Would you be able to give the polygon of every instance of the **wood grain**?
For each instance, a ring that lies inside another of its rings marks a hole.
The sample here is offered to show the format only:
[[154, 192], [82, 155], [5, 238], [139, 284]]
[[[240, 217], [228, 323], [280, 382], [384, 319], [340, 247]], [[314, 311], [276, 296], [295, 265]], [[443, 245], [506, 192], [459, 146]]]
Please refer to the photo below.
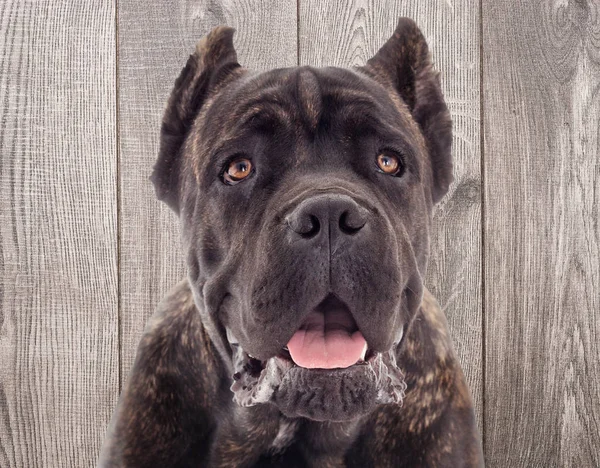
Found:
[[227, 2], [215, 1], [197, 2], [191, 1], [173, 2], [165, 0], [149, 2], [134, 0], [121, 0], [118, 5], [119, 43], [119, 131], [121, 214], [120, 221], [120, 272], [122, 341], [121, 372], [124, 380], [129, 372], [144, 325], [165, 293], [185, 275], [181, 251], [177, 218], [166, 206], [156, 200], [152, 186], [148, 178], [158, 153], [158, 140], [163, 110], [175, 80], [198, 40], [218, 24], [227, 24], [238, 29], [234, 41], [241, 65], [258, 70], [297, 65], [296, 1], [292, 0], [279, 1], [275, 7], [267, 0], [254, 1], [240, 0]]
[[483, 2], [484, 57], [485, 208], [486, 426], [486, 454], [488, 466], [535, 467], [600, 467], [600, 292], [600, 166], [598, 156], [600, 152], [600, 4], [596, 1], [557, 1], [525, 2], [487, 0]]
[[93, 465], [117, 399], [118, 350], [117, 346], [116, 157], [114, 2], [71, 2], [3, 0], [0, 4], [0, 315], [0, 467], [80, 467]]
[[441, 71], [443, 91], [453, 117], [454, 129], [453, 151], [455, 180], [448, 194], [438, 206], [435, 214], [429, 267], [426, 284], [444, 308], [455, 347], [473, 395], [479, 427], [482, 428], [482, 394], [483, 390], [482, 361], [481, 264], [481, 218], [480, 137], [479, 26], [478, 3], [472, 1], [444, 2], [417, 2], [375, 1], [330, 2], [325, 0], [300, 0], [300, 63], [316, 66], [348, 66], [363, 65], [393, 33], [399, 17], [407, 16], [415, 20], [426, 37], [437, 69]]

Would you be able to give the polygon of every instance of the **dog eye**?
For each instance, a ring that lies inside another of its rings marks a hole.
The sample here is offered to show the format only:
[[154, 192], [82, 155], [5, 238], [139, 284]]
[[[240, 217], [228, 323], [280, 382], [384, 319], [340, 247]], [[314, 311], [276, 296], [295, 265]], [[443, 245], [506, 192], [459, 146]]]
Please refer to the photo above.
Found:
[[223, 174], [223, 179], [225, 183], [229, 185], [233, 185], [238, 183], [249, 176], [253, 171], [253, 167], [252, 163], [249, 159], [245, 158], [239, 158], [229, 163], [229, 164]]
[[404, 166], [400, 157], [389, 151], [381, 151], [378, 155], [376, 161], [377, 166], [379, 171], [392, 176], [401, 176], [404, 170]]

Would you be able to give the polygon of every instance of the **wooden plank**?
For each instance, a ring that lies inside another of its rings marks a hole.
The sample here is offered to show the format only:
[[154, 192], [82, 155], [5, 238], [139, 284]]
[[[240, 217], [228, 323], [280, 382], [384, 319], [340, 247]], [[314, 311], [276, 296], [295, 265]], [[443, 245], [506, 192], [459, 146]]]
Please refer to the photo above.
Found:
[[598, 313], [600, 309], [600, 166], [598, 158], [600, 151], [600, 45], [599, 10], [597, 1], [559, 2], [483, 1], [485, 180], [484, 208], [485, 245], [486, 389], [486, 453], [488, 466], [535, 467], [600, 467], [600, 322]]
[[430, 260], [426, 284], [444, 308], [455, 347], [473, 395], [479, 427], [482, 428], [482, 333], [481, 288], [481, 249], [480, 140], [479, 25], [478, 2], [464, 0], [455, 2], [421, 2], [371, 1], [331, 2], [324, 0], [301, 0], [300, 5], [300, 63], [316, 66], [362, 66], [393, 33], [399, 17], [406, 16], [413, 18], [426, 36], [436, 68], [441, 71], [443, 91], [453, 117], [454, 129], [453, 151], [455, 180], [448, 195], [442, 200], [435, 213]]
[[0, 3], [0, 162], [0, 467], [80, 467], [94, 464], [118, 395], [117, 291], [115, 41], [114, 1], [96, 2], [70, 2], [6, 0]]
[[258, 70], [295, 65], [297, 60], [296, 4], [294, 0], [279, 1], [276, 10], [269, 1], [238, 0], [229, 2], [155, 1], [121, 0], [118, 6], [119, 40], [119, 106], [121, 221], [120, 233], [122, 336], [121, 372], [124, 380], [128, 374], [145, 324], [161, 298], [185, 273], [180, 244], [177, 218], [166, 206], [156, 200], [152, 186], [148, 179], [158, 152], [158, 140], [163, 110], [175, 80], [199, 39], [219, 24], [228, 24], [238, 29], [234, 40], [242, 66]]

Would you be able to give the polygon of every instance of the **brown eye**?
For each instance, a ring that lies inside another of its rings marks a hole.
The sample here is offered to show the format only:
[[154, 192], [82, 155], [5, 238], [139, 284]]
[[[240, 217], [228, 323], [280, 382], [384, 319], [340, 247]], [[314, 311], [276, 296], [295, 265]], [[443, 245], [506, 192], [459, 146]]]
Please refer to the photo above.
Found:
[[378, 154], [376, 162], [378, 167], [380, 171], [386, 174], [391, 175], [398, 176], [402, 174], [403, 168], [402, 163], [399, 157], [387, 151], [383, 151]]
[[232, 185], [237, 183], [241, 181], [250, 175], [252, 171], [253, 166], [250, 160], [245, 158], [240, 158], [231, 162], [227, 167], [223, 175], [224, 180], [226, 184]]

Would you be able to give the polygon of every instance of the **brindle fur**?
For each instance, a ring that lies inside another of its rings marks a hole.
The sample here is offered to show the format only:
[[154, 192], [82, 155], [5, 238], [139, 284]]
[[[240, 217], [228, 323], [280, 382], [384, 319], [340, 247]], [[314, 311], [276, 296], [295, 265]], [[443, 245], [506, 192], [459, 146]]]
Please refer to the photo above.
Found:
[[[238, 65], [230, 28], [218, 27], [199, 43], [175, 84], [163, 121], [160, 152], [152, 179], [159, 197], [179, 214], [189, 277], [169, 292], [148, 324], [105, 442], [100, 461], [101, 467], [235, 467], [239, 466], [390, 467], [483, 467], [483, 457], [470, 394], [449, 338], [446, 321], [440, 307], [422, 283], [426, 270], [433, 205], [445, 195], [452, 180], [451, 121], [423, 35], [411, 20], [401, 19], [393, 36], [365, 66], [351, 70], [302, 67], [254, 74]], [[243, 408], [232, 402], [232, 351], [224, 331], [229, 326], [245, 350], [263, 361], [276, 354], [289, 339], [304, 316], [330, 288], [347, 303], [371, 349], [382, 353], [393, 348], [408, 387], [402, 405], [385, 404], [343, 423], [284, 417], [275, 403]], [[283, 222], [284, 214], [315, 193], [345, 193], [369, 208], [371, 236], [329, 246], [337, 255], [329, 257], [329, 280], [322, 280], [327, 264], [312, 251], [291, 248]], [[275, 154], [262, 169], [262, 177], [271, 176], [270, 183], [253, 191], [253, 181], [225, 189], [215, 186], [215, 149], [228, 146], [250, 152], [254, 141], [262, 142], [262, 151]], [[399, 181], [374, 173], [371, 166], [352, 169], [346, 165], [371, 136], [355, 137], [368, 127], [374, 135], [384, 131], [405, 145], [409, 175]]]

